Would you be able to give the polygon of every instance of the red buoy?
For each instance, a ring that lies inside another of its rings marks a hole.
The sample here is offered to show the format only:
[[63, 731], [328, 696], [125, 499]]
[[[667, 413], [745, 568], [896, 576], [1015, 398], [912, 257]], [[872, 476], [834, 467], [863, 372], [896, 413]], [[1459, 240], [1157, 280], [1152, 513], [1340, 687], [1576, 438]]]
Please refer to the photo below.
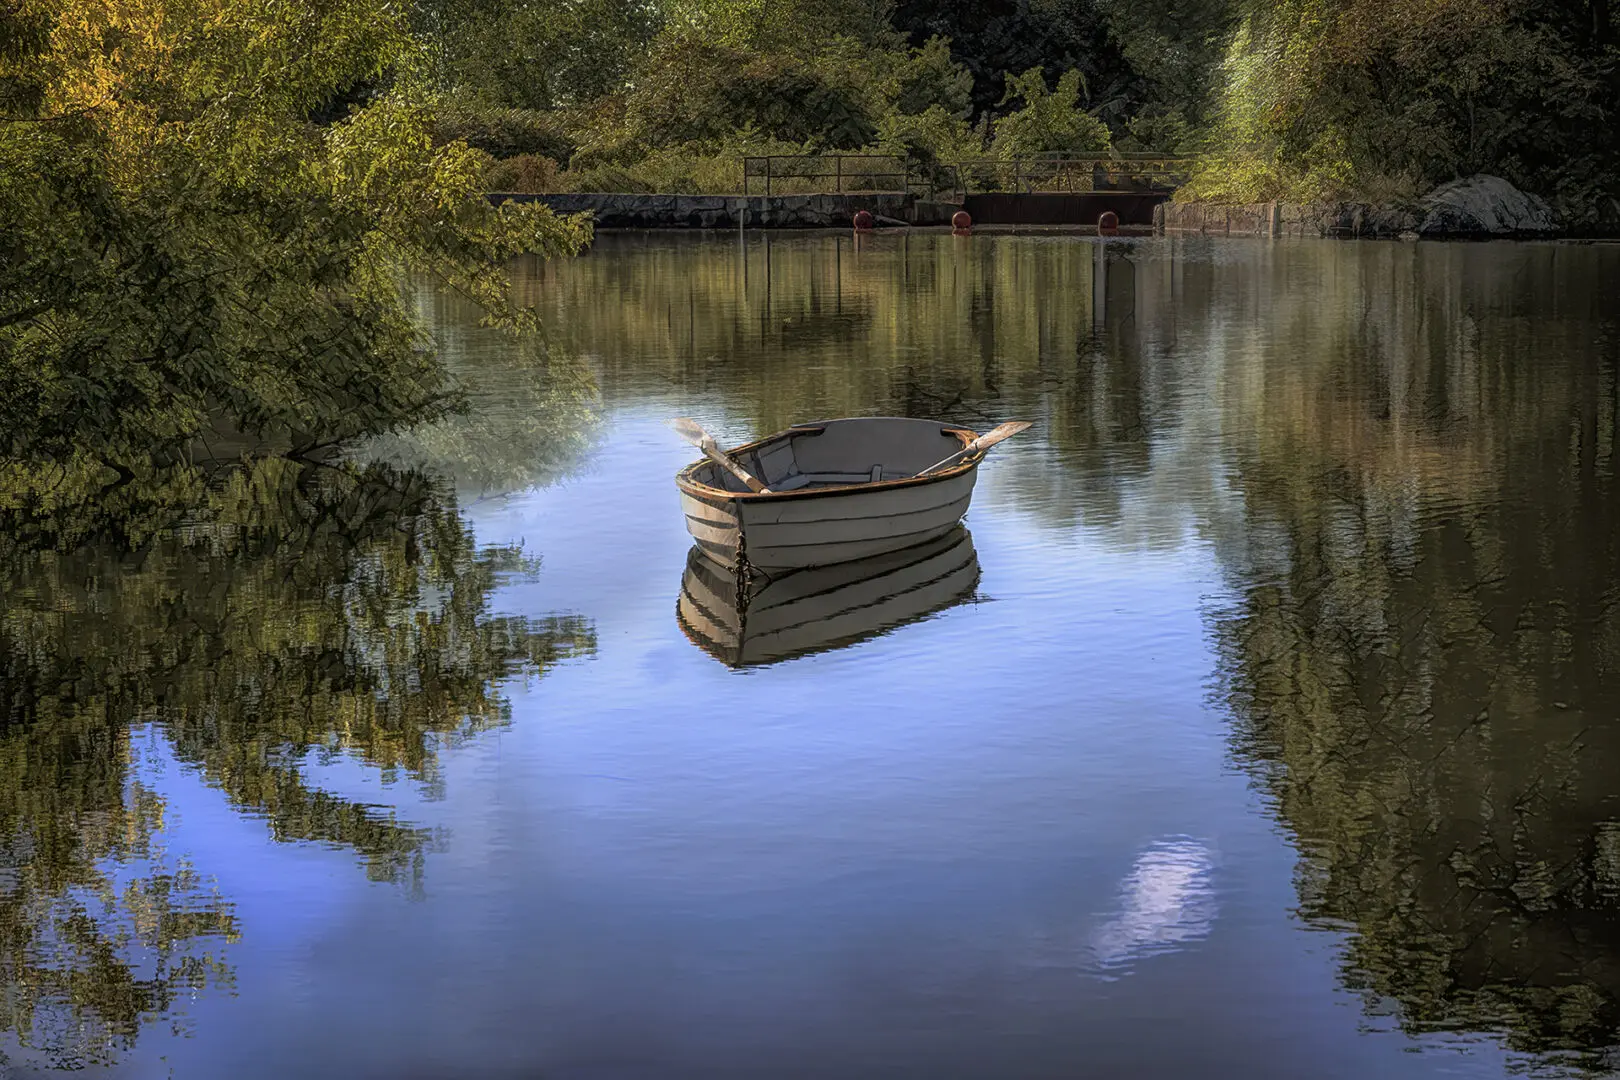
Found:
[[1119, 224], [1117, 214], [1112, 211], [1105, 211], [1098, 217], [1097, 228], [1099, 235], [1112, 235], [1117, 233]]
[[970, 215], [964, 210], [959, 210], [953, 214], [951, 221], [953, 231], [960, 233], [965, 233], [969, 231], [972, 223]]
[[874, 220], [871, 214], [867, 211], [863, 209], [856, 212], [854, 216], [853, 222], [855, 230], [863, 232], [872, 230], [874, 226]]

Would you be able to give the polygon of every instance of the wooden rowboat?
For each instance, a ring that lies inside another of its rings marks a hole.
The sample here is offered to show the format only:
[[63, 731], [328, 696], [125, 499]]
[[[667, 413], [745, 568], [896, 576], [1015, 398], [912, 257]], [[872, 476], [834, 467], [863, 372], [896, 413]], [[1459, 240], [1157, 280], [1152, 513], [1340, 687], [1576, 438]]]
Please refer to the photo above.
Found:
[[[691, 464], [676, 476], [689, 533], [709, 557], [731, 570], [773, 573], [862, 559], [924, 543], [951, 530], [966, 513], [985, 448], [974, 446], [977, 434], [967, 429], [934, 421], [898, 418], [855, 418], [800, 425], [734, 449], [725, 455], [768, 489], [753, 492], [735, 472], [710, 459]], [[947, 467], [929, 469], [958, 452], [963, 455]]]
[[688, 638], [722, 663], [735, 667], [769, 664], [813, 652], [851, 645], [946, 609], [971, 595], [979, 577], [979, 565], [969, 532], [954, 524], [944, 534], [922, 544], [865, 559], [741, 582], [732, 570], [714, 563], [698, 545], [690, 551], [677, 608], [678, 622]]

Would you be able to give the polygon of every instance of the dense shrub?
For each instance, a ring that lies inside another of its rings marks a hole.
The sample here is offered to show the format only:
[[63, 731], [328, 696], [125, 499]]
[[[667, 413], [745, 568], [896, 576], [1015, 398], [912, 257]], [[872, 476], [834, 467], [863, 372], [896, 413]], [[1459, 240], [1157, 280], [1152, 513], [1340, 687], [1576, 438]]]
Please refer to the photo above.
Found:
[[910, 177], [936, 192], [956, 189], [962, 182], [958, 167], [962, 163], [977, 160], [984, 157], [988, 120], [973, 126], [936, 104], [918, 115], [889, 114], [881, 123], [877, 144], [879, 149], [902, 160]]
[[1620, 140], [1610, 116], [1616, 98], [1615, 53], [1587, 25], [1559, 29], [1556, 5], [1442, 0], [1289, 0], [1249, 14], [1233, 35], [1218, 74], [1217, 114], [1204, 167], [1184, 196], [1229, 200], [1411, 197], [1456, 176], [1482, 171], [1498, 174], [1523, 188], [1548, 194], [1576, 221], [1592, 216], [1604, 189], [1613, 191]]
[[918, 48], [914, 48], [894, 65], [890, 94], [894, 111], [902, 115], [913, 116], [937, 108], [953, 117], [966, 118], [972, 114], [973, 75], [950, 56], [949, 41], [935, 35]]
[[446, 79], [460, 90], [491, 104], [546, 111], [580, 106], [623, 89], [628, 76], [664, 23], [665, 4], [634, 0], [412, 0], [429, 38], [435, 43]]
[[491, 192], [541, 193], [557, 190], [557, 182], [560, 166], [554, 159], [538, 155], [524, 154], [509, 158], [494, 160], [484, 174], [485, 184]]
[[522, 155], [540, 155], [560, 161], [568, 161], [575, 147], [566, 133], [563, 121], [557, 114], [524, 109], [493, 107], [466, 100], [447, 104], [436, 111], [432, 119], [432, 134], [436, 143], [445, 144], [459, 140], [496, 158], [507, 158]]
[[1080, 71], [1072, 70], [1061, 76], [1055, 88], [1048, 91], [1041, 68], [1032, 68], [1021, 75], [1008, 77], [1007, 101], [1022, 100], [1022, 108], [995, 121], [993, 147], [997, 156], [1005, 159], [1050, 153], [1085, 153], [1107, 150], [1111, 141], [1107, 126], [1081, 108], [1079, 103], [1084, 81]]
[[768, 138], [832, 149], [852, 149], [866, 145], [876, 133], [875, 110], [868, 89], [829, 79], [824, 71], [804, 60], [781, 54], [761, 55], [691, 38], [671, 37], [655, 52], [647, 72], [627, 97], [627, 122], [634, 136], [655, 147], [702, 141], [719, 142], [747, 126]]

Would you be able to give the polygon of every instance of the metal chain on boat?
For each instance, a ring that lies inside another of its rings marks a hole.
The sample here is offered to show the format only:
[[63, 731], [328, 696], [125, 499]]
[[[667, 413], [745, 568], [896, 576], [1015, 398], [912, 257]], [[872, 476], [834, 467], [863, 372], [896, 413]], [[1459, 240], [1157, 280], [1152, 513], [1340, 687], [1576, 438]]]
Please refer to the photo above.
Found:
[[746, 610], [748, 595], [756, 572], [746, 555], [746, 538], [742, 529], [739, 513], [738, 546], [736, 559], [735, 604], [740, 618], [746, 618]]

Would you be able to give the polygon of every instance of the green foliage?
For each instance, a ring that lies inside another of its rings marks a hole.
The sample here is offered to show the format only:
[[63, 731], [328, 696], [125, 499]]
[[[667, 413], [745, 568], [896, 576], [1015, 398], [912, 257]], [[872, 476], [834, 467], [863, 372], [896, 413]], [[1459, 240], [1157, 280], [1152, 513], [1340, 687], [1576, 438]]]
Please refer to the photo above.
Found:
[[926, 155], [942, 161], [968, 160], [982, 156], [985, 151], [988, 128], [988, 120], [973, 124], [947, 111], [943, 106], [935, 105], [918, 114], [889, 113], [881, 121], [877, 145], [886, 152]]
[[563, 119], [557, 114], [525, 109], [493, 107], [463, 97], [444, 102], [432, 111], [430, 129], [435, 144], [444, 145], [459, 141], [499, 159], [525, 155], [545, 156], [560, 161], [567, 161], [574, 149]]
[[452, 84], [495, 105], [544, 110], [580, 105], [623, 89], [640, 56], [664, 24], [663, 7], [645, 0], [428, 0], [417, 16], [429, 39], [437, 45], [444, 77]]
[[560, 175], [556, 185], [559, 191], [578, 192], [599, 192], [651, 194], [664, 190], [683, 191], [683, 188], [662, 189], [655, 173], [641, 171], [640, 167], [632, 168], [610, 165], [598, 165], [582, 169], [572, 169]]
[[1110, 39], [1118, 42], [1126, 64], [1144, 83], [1132, 96], [1141, 116], [1179, 115], [1194, 129], [1207, 123], [1215, 72], [1243, 13], [1243, 5], [1232, 0], [1099, 0], [1098, 6], [1107, 24]]
[[627, 100], [627, 120], [631, 136], [652, 148], [699, 141], [718, 142], [746, 127], [767, 138], [828, 149], [852, 149], [865, 145], [876, 132], [871, 97], [865, 88], [834, 77], [817, 65], [787, 54], [757, 54], [685, 36], [671, 35], [662, 42]]
[[[462, 18], [483, 28], [445, 32], [486, 36], [494, 54], [456, 76], [470, 92], [509, 103], [567, 107], [569, 140], [584, 156], [570, 165], [583, 185], [641, 190], [724, 188], [724, 169], [706, 164], [742, 132], [813, 151], [862, 149], [902, 154], [925, 176], [939, 159], [973, 157], [980, 120], [992, 122], [998, 156], [1118, 150], [1201, 156], [1204, 163], [1182, 197], [1228, 200], [1351, 198], [1404, 202], [1455, 176], [1486, 170], [1545, 195], [1578, 220], [1609, 213], [1620, 225], [1620, 126], [1609, 122], [1620, 103], [1620, 61], [1607, 0], [1100, 0], [786, 0], [672, 0], [657, 7], [625, 7], [626, 0], [573, 0], [604, 6], [598, 39], [528, 34], [501, 28], [520, 19], [568, 21], [586, 8], [564, 5], [548, 16], [521, 0], [456, 0]], [[608, 78], [525, 98], [519, 84], [560, 86], [550, 74], [584, 49], [597, 49]], [[1029, 79], [1035, 70], [1078, 73], [1052, 90]], [[504, 63], [499, 94], [478, 89]], [[522, 150], [568, 160], [555, 146]]]
[[[302, 450], [444, 414], [461, 402], [458, 389], [422, 339], [400, 292], [400, 268], [424, 269], [485, 305], [493, 317], [519, 331], [531, 320], [510, 305], [500, 260], [519, 251], [570, 252], [584, 242], [585, 228], [532, 206], [492, 207], [483, 196], [480, 155], [461, 142], [435, 146], [430, 136], [431, 101], [412, 72], [416, 46], [395, 10], [368, 0], [273, 9], [231, 0], [209, 17], [131, 1], [113, 9], [47, 0], [27, 0], [22, 12], [53, 27], [51, 36], [0, 56], [0, 76], [33, 106], [0, 128], [0, 458], [66, 459], [85, 451], [127, 466], [154, 454], [172, 461], [195, 452], [200, 439], [238, 449], [260, 444]], [[379, 87], [341, 111], [357, 83]], [[338, 113], [336, 122], [312, 124], [311, 115]], [[107, 34], [119, 36], [119, 49], [102, 49]]]
[[[708, 155], [697, 148], [674, 147], [655, 151], [636, 166], [635, 175], [647, 190], [657, 192], [726, 193], [741, 190], [741, 155], [723, 150]], [[576, 190], [613, 190], [604, 187], [589, 188], [582, 186], [584, 176], [574, 180]]]
[[1200, 135], [1179, 111], [1145, 114], [1134, 117], [1123, 124], [1123, 130], [1115, 139], [1115, 148], [1123, 152], [1138, 152], [1183, 155], [1194, 153], [1200, 147]]
[[[1204, 170], [1186, 196], [1230, 200], [1415, 196], [1443, 181], [1481, 171], [1496, 173], [1527, 189], [1556, 195], [1572, 178], [1614, 175], [1620, 140], [1606, 117], [1614, 99], [1614, 53], [1576, 35], [1557, 32], [1554, 5], [1452, 0], [1292, 0], [1248, 13], [1232, 37], [1218, 74], [1217, 111]], [[1593, 211], [1564, 199], [1564, 209], [1579, 220]]]
[[973, 78], [972, 100], [973, 116], [997, 115], [1008, 97], [1008, 79], [1035, 67], [1056, 71], [1079, 70], [1092, 90], [1100, 113], [1111, 123], [1140, 97], [1143, 80], [1125, 61], [1097, 0], [898, 0], [893, 17], [894, 26], [916, 45], [936, 36], [950, 41], [953, 56]]
[[1076, 69], [1063, 73], [1054, 89], [1048, 91], [1041, 68], [1032, 68], [1021, 75], [1008, 77], [1005, 101], [1022, 100], [1024, 107], [1001, 118], [994, 123], [993, 149], [997, 157], [1008, 159], [1046, 153], [1083, 153], [1107, 150], [1110, 145], [1110, 134], [1105, 124], [1082, 109], [1079, 103], [1084, 84], [1083, 76]]
[[558, 163], [551, 158], [538, 155], [523, 154], [510, 158], [493, 161], [483, 175], [483, 182], [490, 192], [541, 193], [556, 190], [560, 168]]
[[949, 40], [934, 35], [922, 47], [910, 49], [902, 61], [895, 65], [894, 84], [890, 94], [893, 110], [902, 115], [913, 116], [938, 108], [948, 115], [958, 118], [967, 118], [972, 112], [973, 75], [951, 57]]
[[985, 154], [988, 120], [972, 126], [940, 105], [933, 105], [922, 113], [913, 115], [891, 112], [881, 121], [876, 145], [881, 150], [902, 160], [910, 178], [923, 181], [937, 191], [953, 190], [962, 180], [950, 165], [982, 159]]
[[828, 42], [842, 35], [872, 45], [888, 44], [893, 36], [888, 21], [890, 4], [885, 0], [671, 0], [668, 6], [669, 24], [680, 40], [709, 42], [730, 49], [763, 53], [777, 52], [806, 58], [814, 55]]

